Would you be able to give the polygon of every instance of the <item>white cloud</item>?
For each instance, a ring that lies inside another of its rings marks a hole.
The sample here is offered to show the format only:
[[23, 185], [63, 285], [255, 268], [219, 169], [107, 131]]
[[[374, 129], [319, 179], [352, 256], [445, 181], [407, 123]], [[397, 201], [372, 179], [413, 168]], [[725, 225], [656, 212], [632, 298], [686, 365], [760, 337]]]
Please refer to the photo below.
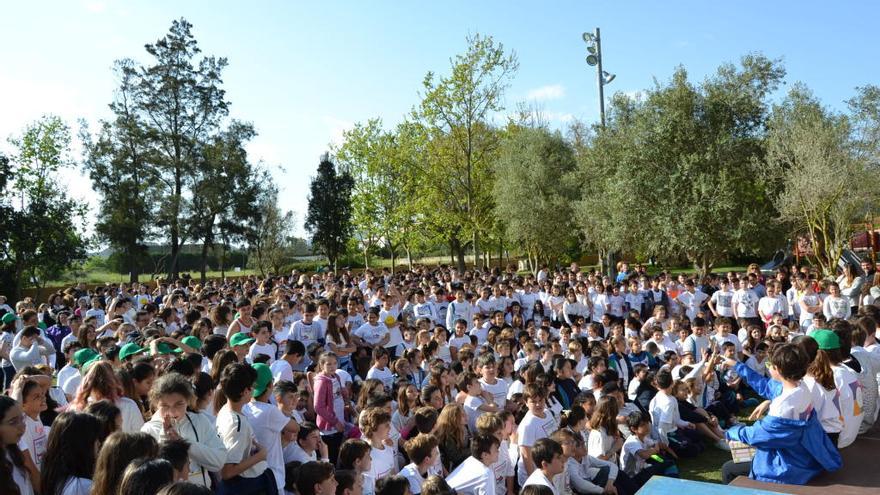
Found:
[[560, 99], [565, 96], [565, 88], [560, 84], [553, 84], [544, 86], [530, 90], [527, 94], [527, 99], [540, 101]]
[[570, 113], [558, 112], [542, 112], [542, 115], [546, 120], [554, 122], [565, 123], [572, 121], [574, 119], [574, 115]]

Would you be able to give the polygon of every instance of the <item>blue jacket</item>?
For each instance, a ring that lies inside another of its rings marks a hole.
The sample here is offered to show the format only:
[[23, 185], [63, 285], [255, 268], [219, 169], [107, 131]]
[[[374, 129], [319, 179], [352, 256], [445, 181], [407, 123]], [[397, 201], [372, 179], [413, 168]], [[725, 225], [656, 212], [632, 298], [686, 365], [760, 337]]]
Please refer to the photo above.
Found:
[[756, 372], [743, 363], [739, 362], [734, 367], [736, 372], [757, 394], [766, 399], [771, 400], [779, 395], [782, 390], [782, 384], [778, 381], [760, 374]]
[[823, 430], [815, 412], [805, 421], [768, 416], [750, 426], [736, 425], [727, 430], [726, 439], [739, 441], [755, 447], [757, 451], [752, 463], [750, 477], [758, 481], [802, 485], [823, 471], [835, 471], [841, 467], [842, 459], [838, 450]]

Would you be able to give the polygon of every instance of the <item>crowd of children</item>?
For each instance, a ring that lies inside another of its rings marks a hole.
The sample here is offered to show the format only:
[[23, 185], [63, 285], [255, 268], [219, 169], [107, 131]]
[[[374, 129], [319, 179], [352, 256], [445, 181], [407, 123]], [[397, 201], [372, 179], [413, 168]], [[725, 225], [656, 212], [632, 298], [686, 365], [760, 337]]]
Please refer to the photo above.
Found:
[[[804, 484], [820, 472], [841, 467], [840, 451], [873, 426], [878, 414], [880, 307], [875, 304], [880, 278], [868, 261], [861, 268], [847, 267], [838, 280], [822, 280], [808, 269], [781, 268], [769, 276], [751, 265], [747, 273], [711, 274], [700, 280], [620, 266], [617, 278], [572, 267], [521, 276], [512, 269], [460, 273], [446, 266], [401, 272], [330, 273], [198, 283], [79, 286], [51, 295], [45, 304], [25, 299], [10, 307], [0, 295], [0, 353], [4, 394], [0, 398], [0, 493], [28, 495], [193, 494], [405, 495], [634, 494], [652, 475], [679, 476], [678, 459], [697, 456], [706, 449], [753, 448], [754, 456], [719, 465], [726, 482], [741, 474], [765, 481]], [[749, 425], [739, 420], [752, 407]]]

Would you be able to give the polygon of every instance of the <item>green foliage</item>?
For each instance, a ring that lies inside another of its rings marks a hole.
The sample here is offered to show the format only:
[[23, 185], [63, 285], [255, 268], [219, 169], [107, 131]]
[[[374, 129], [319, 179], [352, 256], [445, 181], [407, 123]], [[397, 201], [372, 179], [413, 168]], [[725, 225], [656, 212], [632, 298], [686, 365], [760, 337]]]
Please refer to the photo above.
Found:
[[27, 125], [20, 136], [12, 137], [9, 141], [16, 153], [11, 160], [0, 155], [0, 172], [5, 177], [15, 177], [14, 182], [0, 181], [0, 278], [12, 291], [14, 299], [18, 299], [22, 288], [33, 286], [40, 288], [85, 257], [86, 243], [80, 232], [85, 212], [83, 206], [69, 198], [56, 176], [56, 172], [70, 164], [70, 131], [68, 126], [57, 116], [46, 116], [31, 124]]
[[578, 204], [578, 222], [588, 240], [603, 250], [639, 250], [660, 257], [684, 256], [704, 272], [734, 252], [758, 253], [780, 243], [783, 235], [772, 222], [775, 212], [764, 182], [756, 180], [764, 154], [763, 137], [769, 112], [768, 97], [785, 75], [779, 63], [760, 56], [750, 55], [743, 58], [740, 67], [727, 64], [699, 85], [691, 84], [683, 67], [676, 70], [670, 82], [646, 91], [641, 100], [618, 94], [612, 100], [607, 127], [599, 130], [580, 160], [581, 182], [593, 186]]
[[[766, 180], [777, 187], [778, 193], [773, 197], [782, 221], [791, 226], [795, 232], [807, 236], [812, 246], [811, 261], [827, 275], [834, 275], [843, 249], [847, 247], [854, 223], [865, 218], [880, 198], [878, 194], [878, 163], [872, 162], [871, 135], [874, 131], [863, 120], [861, 132], [855, 134], [850, 117], [827, 110], [804, 86], [795, 85], [781, 104], [775, 107], [769, 133], [766, 166]], [[856, 120], [860, 119], [859, 112], [870, 112], [868, 101], [862, 108], [857, 100], [853, 100]]]
[[496, 215], [502, 222], [507, 238], [523, 249], [528, 257], [531, 269], [536, 272], [539, 261], [546, 261], [564, 256], [568, 241], [575, 237], [572, 206], [579, 194], [578, 189], [570, 177], [576, 168], [576, 161], [573, 147], [557, 132], [551, 132], [544, 128], [513, 128], [503, 142], [495, 168], [494, 196], [496, 205]]
[[351, 235], [351, 223], [352, 209], [351, 196], [354, 185], [354, 180], [349, 172], [345, 170], [338, 171], [326, 154], [319, 163], [317, 176], [313, 179], [310, 185], [310, 194], [308, 200], [308, 212], [305, 224], [305, 228], [312, 234], [312, 244], [321, 250], [335, 271], [339, 258], [346, 252], [346, 245]]
[[302, 242], [289, 235], [290, 230], [295, 221], [292, 212], [282, 212], [278, 205], [278, 191], [273, 185], [260, 191], [255, 205], [256, 211], [260, 212], [248, 229], [246, 235], [251, 252], [251, 265], [259, 271], [262, 275], [282, 273], [282, 268], [301, 247]]

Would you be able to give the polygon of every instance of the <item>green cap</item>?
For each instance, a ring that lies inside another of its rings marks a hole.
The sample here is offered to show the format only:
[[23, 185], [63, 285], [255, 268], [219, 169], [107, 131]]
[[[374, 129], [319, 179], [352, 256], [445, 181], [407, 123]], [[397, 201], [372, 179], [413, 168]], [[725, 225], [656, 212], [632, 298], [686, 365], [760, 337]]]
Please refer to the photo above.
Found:
[[159, 342], [156, 347], [158, 354], [162, 355], [167, 354], [169, 354], [173, 352], [171, 348], [167, 343], [163, 342]]
[[73, 360], [76, 365], [82, 367], [86, 363], [98, 356], [97, 352], [90, 348], [84, 348], [75, 352], [74, 355]]
[[232, 336], [230, 340], [230, 347], [235, 347], [241, 345], [246, 345], [255, 342], [255, 339], [251, 338], [251, 337], [244, 333], [239, 332]]
[[122, 346], [119, 352], [119, 359], [124, 361], [127, 357], [141, 353], [146, 351], [147, 349], [140, 346], [134, 342], [130, 342]]
[[17, 316], [13, 313], [8, 312], [2, 316], [2, 323], [5, 324], [11, 323], [17, 320]]
[[[198, 338], [194, 336], [187, 336], [181, 339], [181, 343], [198, 350], [202, 347], [202, 342]], [[182, 348], [178, 348], [173, 351], [175, 353], [182, 353], [184, 352]]]
[[273, 376], [270, 367], [262, 363], [257, 363], [252, 366], [255, 370], [257, 375], [252, 394], [254, 398], [258, 397], [264, 394], [273, 381]]
[[824, 350], [840, 349], [840, 340], [836, 333], [830, 330], [819, 329], [813, 332], [810, 335], [818, 344], [819, 349]]
[[88, 370], [92, 365], [101, 361], [101, 357], [100, 355], [96, 355], [95, 357], [90, 360], [86, 362], [81, 366], [81, 370], [83, 374], [87, 372]]

